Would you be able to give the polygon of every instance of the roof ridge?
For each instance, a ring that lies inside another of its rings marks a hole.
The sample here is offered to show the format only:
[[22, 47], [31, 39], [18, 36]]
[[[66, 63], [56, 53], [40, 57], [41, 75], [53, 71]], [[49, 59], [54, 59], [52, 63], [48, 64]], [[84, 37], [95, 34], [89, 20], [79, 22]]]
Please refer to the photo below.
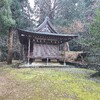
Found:
[[[42, 29], [42, 27], [43, 29], [46, 24], [50, 27], [51, 31], [50, 29], [51, 33], [58, 33], [51, 22], [49, 17], [47, 16], [46, 15], [45, 19], [42, 24], [41, 24], [36, 28], [33, 30], [36, 31], [36, 32]], [[42, 31], [40, 31], [40, 32], [41, 32]]]

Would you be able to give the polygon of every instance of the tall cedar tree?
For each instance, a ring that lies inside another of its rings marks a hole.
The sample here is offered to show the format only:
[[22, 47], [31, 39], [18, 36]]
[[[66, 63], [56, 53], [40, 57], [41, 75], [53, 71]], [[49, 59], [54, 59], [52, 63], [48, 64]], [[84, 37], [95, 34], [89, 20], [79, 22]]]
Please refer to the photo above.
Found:
[[4, 0], [0, 1], [0, 9], [1, 7], [0, 12], [0, 18], [1, 24], [0, 22], [1, 26], [0, 29], [1, 27], [1, 32], [2, 34], [4, 30], [5, 33], [8, 33], [8, 53], [7, 60], [7, 64], [11, 64], [12, 62], [12, 46], [13, 40], [12, 36], [13, 38], [12, 27], [16, 26], [15, 25], [15, 20], [12, 19], [12, 15], [10, 7], [12, 3], [12, 0]]
[[27, 0], [4, 0], [0, 1], [0, 29], [1, 33], [0, 31], [1, 34], [6, 33], [4, 34], [8, 33], [8, 53], [7, 60], [7, 64], [11, 64], [12, 62], [12, 57], [13, 47], [12, 49], [13, 45], [13, 32], [14, 32], [13, 28], [16, 27], [20, 28], [24, 28], [32, 26], [32, 21], [30, 15], [31, 15], [30, 13], [31, 9], [29, 4]]

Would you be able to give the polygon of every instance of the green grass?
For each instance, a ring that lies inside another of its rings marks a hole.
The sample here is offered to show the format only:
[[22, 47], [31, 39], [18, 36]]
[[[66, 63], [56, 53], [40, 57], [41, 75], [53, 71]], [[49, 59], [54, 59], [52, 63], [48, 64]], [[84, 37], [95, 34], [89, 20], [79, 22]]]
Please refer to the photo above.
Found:
[[94, 79], [90, 78], [90, 74], [91, 75], [95, 73], [95, 71], [83, 69], [68, 68], [66, 69], [56, 69], [58, 68], [53, 69], [49, 69], [43, 68], [39, 69], [33, 68], [20, 69], [16, 69], [8, 67], [1, 67], [0, 70], [0, 100], [100, 100], [100, 83], [95, 81]]

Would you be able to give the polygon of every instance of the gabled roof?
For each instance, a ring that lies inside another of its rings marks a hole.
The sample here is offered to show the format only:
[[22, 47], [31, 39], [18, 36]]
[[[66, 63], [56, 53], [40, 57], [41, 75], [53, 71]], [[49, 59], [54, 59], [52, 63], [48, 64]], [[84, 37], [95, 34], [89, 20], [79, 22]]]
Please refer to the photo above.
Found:
[[42, 24], [38, 26], [38, 27], [33, 30], [36, 32], [42, 32], [55, 33], [57, 34], [58, 33], [50, 21], [49, 17], [47, 16]]
[[[24, 37], [25, 39], [28, 38], [28, 36], [31, 36], [32, 38], [33, 40], [33, 38], [36, 39], [44, 40], [44, 38], [50, 42], [49, 40], [51, 39], [52, 40], [53, 39], [58, 42], [60, 43], [58, 44], [61, 44], [65, 42], [67, 42], [73, 39], [74, 38], [79, 37], [76, 35], [69, 34], [71, 35], [67, 34], [64, 34], [58, 33], [52, 24], [49, 19], [49, 17], [46, 17], [43, 23], [32, 31], [20, 29], [18, 29], [18, 32], [20, 39], [21, 42], [21, 38]], [[25, 42], [27, 40], [23, 41]]]

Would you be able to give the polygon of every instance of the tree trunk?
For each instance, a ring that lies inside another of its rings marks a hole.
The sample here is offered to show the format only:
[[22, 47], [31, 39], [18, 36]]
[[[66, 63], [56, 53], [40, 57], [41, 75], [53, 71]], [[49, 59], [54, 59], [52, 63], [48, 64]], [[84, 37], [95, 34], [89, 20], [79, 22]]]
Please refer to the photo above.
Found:
[[13, 32], [12, 28], [9, 28], [8, 39], [8, 53], [7, 60], [7, 64], [12, 64], [12, 59], [13, 47]]

